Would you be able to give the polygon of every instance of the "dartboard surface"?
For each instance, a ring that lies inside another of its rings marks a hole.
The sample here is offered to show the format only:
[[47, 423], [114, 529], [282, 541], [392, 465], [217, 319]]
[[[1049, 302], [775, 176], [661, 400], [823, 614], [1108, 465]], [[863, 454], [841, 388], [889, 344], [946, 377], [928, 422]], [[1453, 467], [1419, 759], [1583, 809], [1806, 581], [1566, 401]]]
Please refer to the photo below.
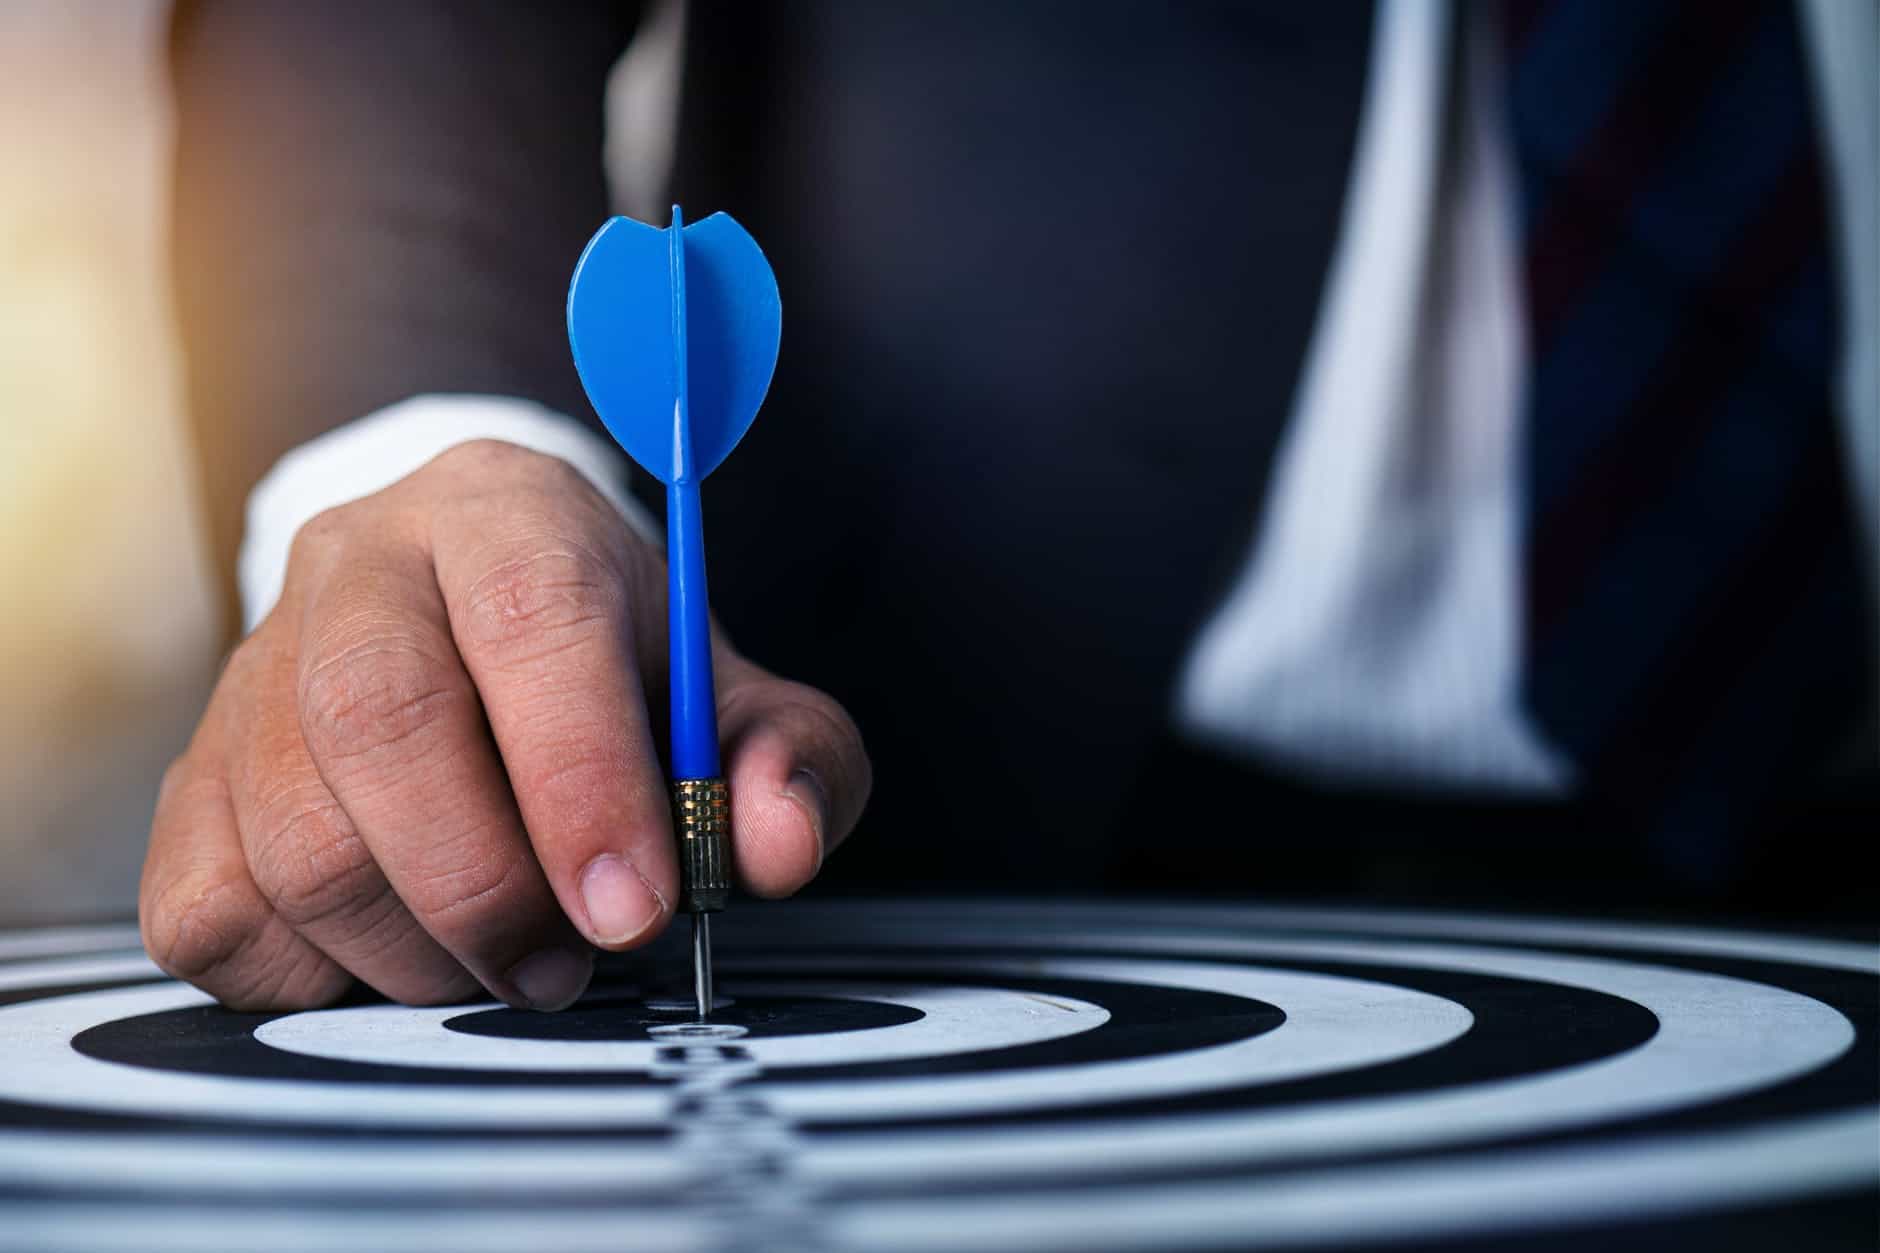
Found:
[[1880, 1228], [1880, 948], [1871, 937], [1838, 939], [1555, 920], [1259, 908], [925, 903], [741, 907], [718, 928], [725, 1004], [705, 1031], [662, 1001], [643, 964], [607, 970], [573, 1011], [535, 1016], [489, 1004], [417, 1009], [366, 1001], [289, 1015], [232, 1013], [154, 970], [127, 926], [0, 934], [0, 1247], [63, 1249], [1142, 1249], [1285, 1248], [1874, 1247]]

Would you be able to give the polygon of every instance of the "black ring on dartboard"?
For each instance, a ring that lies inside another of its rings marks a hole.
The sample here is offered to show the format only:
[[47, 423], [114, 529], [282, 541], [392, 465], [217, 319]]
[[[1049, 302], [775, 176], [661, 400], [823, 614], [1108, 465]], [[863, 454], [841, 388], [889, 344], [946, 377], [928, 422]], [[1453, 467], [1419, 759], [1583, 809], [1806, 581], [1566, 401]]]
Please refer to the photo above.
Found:
[[[1605, 1122], [1587, 1130], [1534, 1139], [1572, 1139], [1606, 1135], [1621, 1127], [1708, 1124], [1735, 1110], [1735, 1117], [1794, 1117], [1796, 1088], [1806, 1087], [1810, 1100], [1825, 1109], [1870, 1106], [1880, 1081], [1875, 1052], [1876, 980], [1864, 974], [1802, 963], [1704, 957], [1631, 948], [1611, 949], [1559, 944], [1499, 943], [1471, 937], [1459, 942], [1523, 953], [1566, 952], [1631, 964], [1648, 963], [1735, 976], [1808, 995], [1838, 1010], [1856, 1026], [1856, 1041], [1840, 1059], [1805, 1076], [1736, 1098], [1634, 1123]], [[1744, 1211], [1716, 1205], [1694, 1215], [1638, 1219], [1621, 1216], [1595, 1227], [1521, 1232], [1519, 1246], [1535, 1253], [1575, 1253], [1590, 1246], [1633, 1253], [1675, 1246], [1735, 1251], [1791, 1245], [1800, 1229], [1816, 1247], [1870, 1248], [1880, 1197], [1870, 1190], [1797, 1197]], [[1512, 1243], [1507, 1232], [1469, 1232], [1407, 1243], [1391, 1242], [1392, 1253], [1490, 1253]], [[119, 1186], [111, 1189], [76, 1186], [50, 1189], [0, 1189], [0, 1194], [107, 1206], [136, 1197]], [[465, 1196], [460, 1199], [465, 1209], [512, 1210], [517, 1202]], [[1857, 1073], [1859, 1081], [1834, 1094], [1819, 1081], [1834, 1072]], [[59, 989], [60, 993], [94, 991], [128, 982], [117, 980]], [[394, 1201], [367, 1201], [359, 1209], [409, 1212]], [[1060, 1187], [1064, 1181], [1031, 1179], [1022, 1191]], [[1152, 1182], [1152, 1178], [1105, 1179], [1106, 1188]], [[1318, 1159], [1309, 1169], [1338, 1168], [1352, 1159]], [[1488, 1142], [1476, 1140], [1452, 1152], [1480, 1155]], [[1413, 1155], [1436, 1166], [1450, 1151], [1424, 1152]], [[1266, 1171], [1236, 1167], [1224, 1173], [1233, 1178], [1252, 1177]], [[1377, 941], [1378, 935], [1343, 932], [1336, 939]], [[1230, 964], [1281, 965], [1263, 958], [1243, 957]], [[50, 988], [5, 1000], [39, 999], [55, 994]], [[1051, 949], [1052, 955], [1085, 957], [1088, 951]], [[164, 1192], [163, 1201], [188, 1200], [185, 1194]], [[1196, 955], [1160, 953], [1156, 956], [1196, 960]], [[218, 1120], [214, 1127], [226, 1134], [232, 1124]], [[436, 1195], [427, 1192], [423, 1205], [436, 1205]], [[1415, 942], [1450, 942], [1418, 935]], [[225, 1204], [225, 1194], [201, 1193]], [[1301, 969], [1325, 969], [1308, 963], [1295, 963]], [[0, 1124], [10, 1120], [0, 1109]]]
[[[649, 1010], [637, 991], [602, 990], [585, 996], [575, 1005], [553, 1014], [502, 1007], [470, 1010], [440, 1022], [443, 1030], [476, 1037], [526, 1041], [588, 1042], [647, 1042], [647, 1028], [682, 1023], [693, 1017], [690, 1011]], [[923, 1011], [897, 1003], [827, 995], [794, 998], [741, 993], [730, 1006], [714, 1009], [713, 1022], [740, 1027], [749, 1033], [740, 1039], [768, 1039], [880, 1029], [916, 1022], [925, 1017]]]
[[[1409, 1156], [1435, 1158], [1447, 1152], [1477, 1152], [1492, 1144], [1523, 1145], [1606, 1135], [1617, 1129], [1694, 1129], [1822, 1110], [1850, 1108], [1873, 1102], [1879, 1080], [1875, 1066], [1875, 1003], [1870, 993], [1876, 981], [1857, 973], [1803, 964], [1549, 943], [1483, 941], [1472, 936], [1463, 943], [1521, 953], [1561, 952], [1635, 964], [1643, 962], [1731, 975], [1809, 995], [1843, 1013], [1855, 1025], [1856, 1043], [1838, 1060], [1805, 1075], [1738, 1097], [1662, 1114], [1498, 1141], [1472, 1140], [1451, 1150], [1409, 1150]], [[1353, 1096], [1365, 1088], [1373, 1096], [1397, 1092], [1431, 1092], [1445, 1085], [1426, 1073], [1418, 1087], [1416, 1071], [1403, 1068], [1455, 1061], [1449, 1055], [1490, 1026], [1510, 1005], [1490, 1006], [1479, 997], [1480, 986], [1466, 990], [1452, 980], [1493, 980], [1543, 991], [1542, 1000], [1570, 995], [1592, 996], [1621, 1007], [1621, 1015], [1651, 1019], [1648, 1010], [1620, 998], [1526, 980], [1357, 964], [1162, 951], [1156, 956], [1242, 967], [1260, 965], [1356, 976], [1449, 994], [1477, 1015], [1476, 1029], [1444, 1047], [1416, 1057], [1287, 1083], [1258, 1085], [1242, 1090], [1212, 1089], [1202, 1097], [1185, 1101], [1125, 1102], [1105, 1106], [1039, 1110], [1021, 1117], [1061, 1123], [1100, 1118], [1113, 1120], [1186, 1108], [1201, 1108], [1222, 1113], [1290, 1100], [1295, 1102]], [[0, 1124], [228, 1130], [233, 1124], [227, 1119], [198, 1120], [135, 1115], [95, 1114], [0, 1102]], [[926, 1126], [987, 1125], [1007, 1120], [1005, 1115], [980, 1115], [963, 1118], [876, 1123], [797, 1124], [806, 1135], [863, 1137], [882, 1129], [904, 1132]], [[1067, 981], [1045, 981], [960, 977], [945, 980], [957, 983], [980, 982], [1002, 987], [1025, 986], [1105, 1002], [1115, 1000], [1116, 989], [1141, 986], [1093, 981], [1080, 992]], [[515, 1128], [515, 1133], [571, 1138], [593, 1135], [658, 1138], [666, 1134], [661, 1129]], [[1029, 951], [1057, 958], [1142, 960], [1141, 953], [1036, 947]], [[354, 1134], [324, 1125], [241, 1122], [242, 1128], [315, 1135]], [[1127, 1018], [1083, 1034], [1113, 1051], [1121, 1042], [1121, 1030], [1131, 1026]], [[461, 1129], [374, 1128], [385, 1137], [461, 1135]], [[820, 1074], [892, 1073], [904, 1063], [880, 1063], [869, 1066], [820, 1068]], [[765, 1082], [786, 1082], [820, 1076], [817, 1069], [766, 1069]], [[1608, 1038], [1596, 1047], [1585, 1049], [1579, 1060], [1593, 1060], [1631, 1047]], [[446, 1070], [437, 1081], [458, 1084], [474, 1083], [477, 1072]], [[1317, 1167], [1398, 1155], [1363, 1155], [1314, 1160]], [[392, 1082], [411, 1082], [411, 1067], [382, 1067]], [[1327, 932], [1327, 939], [1379, 941], [1378, 935]], [[1034, 1057], [1032, 1065], [1073, 1064], [1078, 1059]], [[874, 983], [894, 976], [873, 967], [860, 977]], [[942, 1058], [914, 1064], [920, 1073], [934, 1074]], [[112, 980], [83, 988], [61, 987], [60, 993], [123, 985]], [[901, 977], [935, 982], [931, 967]], [[223, 1017], [264, 1021], [277, 1015], [234, 1015], [212, 1010]], [[841, 955], [807, 947], [800, 952], [827, 960]], [[984, 949], [961, 953], [962, 961], [985, 960]], [[818, 970], [818, 983], [841, 977], [842, 972]], [[1231, 1164], [1224, 1172], [1236, 1176], [1259, 1172]], [[17, 999], [36, 999], [53, 994], [53, 989], [40, 989]], [[1044, 1045], [1026, 1045], [992, 1054], [1045, 1049]], [[254, 1047], [278, 1056], [292, 1056], [259, 1044], [248, 1037]], [[1446, 992], [1428, 983], [1430, 977], [1450, 982]], [[1488, 1076], [1473, 1070], [1461, 1082], [1476, 1082]], [[768, 961], [789, 961], [773, 949], [764, 954]], [[973, 1069], [964, 1056], [951, 1060], [960, 1069]], [[939, 950], [918, 950], [923, 964]], [[622, 1076], [610, 1076], [600, 1081], [619, 1085]], [[516, 1074], [501, 1071], [500, 1078], [514, 1082]], [[1450, 942], [1422, 935], [1419, 942]], [[1002, 950], [1002, 956], [1018, 955], [1022, 950]], [[1535, 1024], [1529, 1018], [1524, 1025], [1531, 1035]], [[1514, 1073], [1541, 1073], [1531, 1066]], [[1044, 1186], [1040, 1180], [1030, 1180], [1026, 1187]], [[227, 1073], [206, 1066], [202, 1073]], [[331, 1063], [346, 1068], [365, 1064]], [[1634, 1044], [1650, 1036], [1645, 1030]], [[1180, 1047], [1196, 1047], [1191, 1039]]]
[[[287, 1014], [251, 1014], [205, 1005], [143, 1014], [90, 1027], [74, 1036], [70, 1046], [88, 1057], [155, 1071], [396, 1086], [583, 1087], [667, 1087], [666, 1081], [641, 1071], [507, 1071], [422, 1067], [333, 1059], [272, 1048], [254, 1037], [255, 1028]], [[949, 975], [945, 984], [1026, 991], [1095, 1001], [1109, 1010], [1109, 1022], [1068, 1040], [1086, 1040], [1085, 1050], [1051, 1055], [1055, 1062], [1160, 1054], [1255, 1037], [1279, 1026], [1287, 1015], [1272, 1005], [1230, 993], [1096, 980]], [[965, 1071], [1011, 1071], [1041, 1064], [1033, 1046], [1023, 1045], [929, 1058], [928, 1073], [945, 1066]], [[871, 969], [856, 982], [933, 982], [931, 972], [913, 976]], [[644, 1129], [553, 1129], [540, 1134], [631, 1134]], [[869, 1072], [872, 1066], [815, 1068], [809, 1074]], [[819, 970], [813, 981], [819, 986], [843, 977]], [[766, 1065], [765, 1083], [792, 1070]], [[1130, 1032], [1130, 1041], [1103, 1038], [1112, 1029]], [[316, 1125], [266, 1123], [272, 1127], [295, 1127], [318, 1134]], [[1189, 1035], [1169, 1032], [1170, 1022], [1185, 1023]], [[433, 1131], [401, 1127], [392, 1134]], [[791, 982], [766, 975], [762, 982]]]
[[[1807, 995], [1839, 1011], [1855, 1026], [1855, 1042], [1838, 1059], [1803, 1076], [1732, 1098], [1658, 1115], [1602, 1122], [1588, 1127], [1498, 1141], [1475, 1139], [1453, 1147], [1314, 1159], [1311, 1163], [1279, 1162], [1266, 1167], [1229, 1163], [1217, 1171], [1180, 1170], [1179, 1177], [1192, 1181], [1215, 1175], [1234, 1180], [1304, 1170], [1334, 1169], [1389, 1157], [1408, 1157], [1435, 1167], [1453, 1156], [1478, 1156], [1497, 1147], [1607, 1138], [1629, 1131], [1684, 1132], [1774, 1119], [1782, 1122], [1815, 1110], [1871, 1108], [1880, 1093], [1880, 1065], [1876, 1065], [1876, 992], [1880, 982], [1862, 973], [1795, 962], [1703, 956], [1645, 949], [1420, 935], [1400, 937], [1409, 943], [1456, 943], [1528, 954], [1565, 953], [1635, 965], [1645, 963], [1729, 975]], [[1867, 1247], [1880, 1209], [1880, 1192], [1869, 1189], [1845, 1189], [1822, 1196], [1802, 1196], [1744, 1211], [1719, 1206], [1693, 1221], [1684, 1219], [1636, 1221], [1625, 1217], [1569, 1233], [1524, 1232], [1521, 1247], [1545, 1253], [1572, 1253], [1592, 1242], [1603, 1248], [1655, 1251], [1670, 1241], [1687, 1243], [1695, 1239], [1716, 1250], [1769, 1247], [1793, 1237], [1801, 1223], [1814, 1239], [1842, 1236], [1836, 1247]], [[51, 1122], [97, 1126], [192, 1129], [178, 1120], [86, 1115], [47, 1119], [48, 1110], [27, 1106], [0, 1107], [0, 1124], [15, 1122], [44, 1126]], [[62, 1188], [0, 1188], [0, 1195], [107, 1205], [130, 1199], [121, 1184], [93, 1188], [81, 1184]], [[1264, 956], [1163, 952], [1156, 958], [1293, 968], [1331, 973], [1339, 963], [1273, 960]], [[1158, 1172], [1143, 1171], [1122, 1179], [1028, 1178], [1015, 1192], [1054, 1190], [1070, 1186], [1124, 1187], [1155, 1182]], [[1393, 1245], [1400, 1252], [1430, 1249], [1482, 1251], [1506, 1247], [1502, 1234]], [[801, 1132], [819, 1142], [840, 1142], [856, 1131], [853, 1141], [865, 1142], [869, 1135], [852, 1124], [812, 1130], [799, 1124]], [[217, 1119], [199, 1126], [222, 1135], [234, 1130], [279, 1137], [280, 1124], [249, 1124]], [[512, 1210], [515, 1201], [465, 1195], [453, 1202], [466, 1209]], [[1389, 935], [1314, 930], [1312, 936], [1339, 941], [1388, 942]], [[1031, 946], [1031, 951], [1075, 959], [1099, 956], [1093, 949]], [[1352, 963], [1347, 968], [1363, 977], [1390, 982], [1395, 972], [1386, 967]], [[1203, 1104], [1221, 1114], [1247, 1105], [1230, 1102], [1224, 1092], [1212, 1091]], [[61, 993], [98, 990], [148, 980], [114, 980], [56, 990]], [[164, 1202], [185, 1201], [193, 1194], [225, 1204], [222, 1193], [164, 1192]], [[398, 1201], [367, 1201], [359, 1208], [403, 1212]], [[44, 987], [5, 1000], [41, 999], [55, 993]], [[387, 1140], [406, 1137], [403, 1129], [374, 1129], [375, 1136]], [[1036, 1117], [1055, 1123], [1064, 1121], [1065, 1111], [1043, 1110]], [[894, 1196], [894, 1189], [853, 1189], [870, 1197]], [[579, 1138], [561, 1127], [547, 1133], [562, 1140]], [[986, 959], [985, 949], [962, 954], [965, 961]], [[969, 1191], [983, 1195], [993, 1190], [981, 1179]], [[1460, 999], [1482, 1020], [1484, 1006]], [[765, 954], [768, 961], [790, 960], [773, 949]], [[1122, 952], [1123, 960], [1143, 960], [1141, 952]], [[935, 1181], [928, 1180], [919, 1190], [933, 1196]], [[883, 978], [882, 972], [872, 969], [865, 976], [870, 982]], [[891, 1124], [898, 1134], [919, 1124]], [[585, 1201], [557, 1198], [557, 1204], [583, 1205]], [[826, 1194], [825, 1200], [840, 1201], [847, 1192]], [[1147, 934], [1167, 933], [1165, 927], [1150, 926]], [[921, 970], [919, 977], [933, 982], [932, 970]], [[1553, 991], [1553, 985], [1514, 980]], [[426, 1194], [424, 1205], [436, 1204], [436, 1194]], [[878, 955], [885, 946], [877, 943], [869, 946]], [[915, 950], [924, 962], [931, 952]], [[601, 1133], [619, 1139], [619, 1130]]]
[[[1297, 962], [1292, 968], [1348, 974], [1450, 996], [1476, 1013], [1475, 1027], [1453, 1042], [1415, 1057], [1344, 1071], [1321, 1080], [1347, 1094], [1382, 1094], [1550, 1070], [1604, 1057], [1647, 1040], [1656, 1024], [1647, 1010], [1608, 994], [1497, 976]], [[1148, 1057], [1247, 1039], [1279, 1026], [1285, 1015], [1274, 1006], [1231, 994], [1104, 980], [948, 974], [943, 982], [1064, 995], [1103, 1004], [1112, 1017], [1101, 1027], [1059, 1040], [903, 1061], [803, 1067], [765, 1066], [765, 1084], [1016, 1070]], [[255, 1028], [279, 1014], [242, 1014], [206, 1006], [137, 1016], [87, 1029], [73, 1039], [73, 1048], [98, 1059], [158, 1070], [300, 1080], [462, 1086], [659, 1086], [664, 1082], [641, 1072], [524, 1072], [412, 1067], [319, 1058], [268, 1047], [252, 1037]], [[1234, 1090], [1211, 1089], [1200, 1097], [1039, 1110], [1015, 1118], [1084, 1121], [1233, 1105], [1270, 1087], [1288, 1089], [1293, 1100], [1311, 1099], [1313, 1079]], [[805, 1131], [863, 1133], [871, 1129], [997, 1124], [1004, 1114], [878, 1123], [799, 1124]], [[664, 1129], [521, 1127], [514, 1132], [565, 1137], [620, 1135], [659, 1138]], [[935, 982], [932, 968], [906, 972], [872, 967], [859, 980]], [[317, 1136], [337, 1133], [323, 1124], [270, 1121], [262, 1125]], [[401, 1126], [383, 1131], [394, 1136], [460, 1135], [462, 1129]], [[203, 1120], [109, 1114], [145, 1125], [201, 1125]], [[845, 977], [840, 970], [818, 969], [814, 978], [819, 985]], [[1527, 1044], [1518, 1056], [1497, 1052], [1498, 1041]], [[1593, 1030], [1566, 1029], [1574, 1024], [1597, 1024]]]
[[[1732, 977], [1808, 996], [1844, 1015], [1854, 1028], [1854, 1040], [1838, 1057], [1803, 1074], [1738, 1095], [1654, 1113], [1601, 1120], [1587, 1125], [1502, 1136], [1476, 1137], [1451, 1145], [1316, 1155], [1308, 1161], [1236, 1162], [1145, 1169], [1131, 1175], [1130, 1184], [1260, 1177], [1409, 1160], [1437, 1162], [1495, 1152], [1643, 1134], [1699, 1133], [1880, 1104], [1880, 980], [1854, 972], [1797, 963], [1581, 946], [1477, 942], [1470, 945], [1519, 953], [1558, 953], [1636, 965], [1644, 963]], [[1426, 1053], [1375, 1066], [1241, 1088], [1213, 1088], [1201, 1096], [1173, 1100], [1121, 1101], [1034, 1114], [1002, 1113], [951, 1118], [821, 1124], [799, 1121], [798, 1127], [834, 1141], [922, 1130], [1048, 1122], [1065, 1126], [1189, 1112], [1219, 1114], [1330, 1100], [1437, 1092], [1454, 1085], [1436, 1077], [1470, 1055], [1461, 1048], [1485, 1025], [1482, 1001], [1440, 990], [1440, 982], [1418, 984], [1393, 967], [1261, 957], [1233, 959], [1229, 964], [1270, 966], [1358, 977], [1450, 995], [1476, 1015], [1476, 1026], [1456, 1041]], [[1074, 1174], [1029, 1174], [1005, 1184], [976, 1178], [970, 1186], [923, 1180], [916, 1188], [854, 1190], [869, 1196], [971, 1194], [1108, 1187], [1117, 1181]], [[1545, 1073], [1531, 1067], [1499, 1075], [1480, 1071], [1460, 1083]], [[1652, 1020], [1655, 1033], [1656, 1019], [1642, 1005], [1596, 993]], [[1574, 990], [1536, 981], [1507, 980], [1551, 993]], [[1227, 960], [1192, 954], [1162, 954], [1185, 961]], [[1111, 954], [1079, 948], [1076, 956], [1099, 959]], [[1418, 968], [1414, 977], [1447, 974]]]

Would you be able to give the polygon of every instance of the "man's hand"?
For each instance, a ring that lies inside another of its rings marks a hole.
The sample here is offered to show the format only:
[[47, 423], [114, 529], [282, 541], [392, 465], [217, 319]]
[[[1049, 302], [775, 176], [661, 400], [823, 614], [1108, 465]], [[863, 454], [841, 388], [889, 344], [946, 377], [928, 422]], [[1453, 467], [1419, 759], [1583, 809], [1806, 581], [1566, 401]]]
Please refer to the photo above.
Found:
[[[139, 904], [144, 943], [158, 965], [239, 1009], [310, 1007], [335, 1001], [355, 978], [404, 1003], [444, 1003], [484, 989], [511, 1004], [558, 1009], [586, 987], [595, 947], [620, 950], [649, 941], [666, 925], [679, 889], [667, 794], [652, 730], [666, 703], [665, 573], [661, 555], [630, 534], [617, 512], [565, 463], [500, 442], [461, 444], [386, 490], [315, 517], [296, 537], [281, 602], [231, 657], [190, 747], [166, 774], [154, 820]], [[714, 652], [738, 879], [756, 895], [783, 896], [805, 884], [854, 823], [870, 789], [870, 767], [854, 724], [829, 696], [764, 672], [717, 639]]]

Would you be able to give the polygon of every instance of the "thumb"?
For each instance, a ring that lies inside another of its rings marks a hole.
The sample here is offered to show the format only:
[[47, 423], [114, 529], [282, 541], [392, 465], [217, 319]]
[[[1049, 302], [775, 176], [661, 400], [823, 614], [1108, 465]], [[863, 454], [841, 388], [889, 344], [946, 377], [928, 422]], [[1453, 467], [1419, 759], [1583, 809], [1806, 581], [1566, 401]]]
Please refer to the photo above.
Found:
[[826, 856], [849, 834], [860, 815], [872, 785], [872, 770], [858, 729], [844, 709], [829, 695], [803, 684], [781, 679], [726, 650], [719, 650], [718, 714], [730, 794], [734, 860], [744, 888], [761, 897], [789, 896], [814, 877]]

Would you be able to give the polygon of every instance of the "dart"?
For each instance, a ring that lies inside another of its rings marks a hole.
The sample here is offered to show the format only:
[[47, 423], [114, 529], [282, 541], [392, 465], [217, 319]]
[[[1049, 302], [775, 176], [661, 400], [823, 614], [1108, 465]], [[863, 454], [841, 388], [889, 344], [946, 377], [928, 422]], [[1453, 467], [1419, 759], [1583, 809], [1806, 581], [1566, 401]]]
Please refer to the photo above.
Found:
[[601, 423], [635, 462], [666, 488], [673, 816], [681, 876], [681, 909], [693, 916], [694, 989], [699, 1019], [708, 1018], [713, 1002], [709, 915], [724, 910], [729, 894], [729, 796], [720, 764], [710, 640], [700, 484], [738, 444], [763, 402], [774, 370], [780, 339], [780, 300], [773, 272], [755, 240], [725, 212], [686, 225], [677, 205], [666, 229], [614, 216], [590, 239], [575, 268], [567, 303], [568, 330], [577, 372]]

